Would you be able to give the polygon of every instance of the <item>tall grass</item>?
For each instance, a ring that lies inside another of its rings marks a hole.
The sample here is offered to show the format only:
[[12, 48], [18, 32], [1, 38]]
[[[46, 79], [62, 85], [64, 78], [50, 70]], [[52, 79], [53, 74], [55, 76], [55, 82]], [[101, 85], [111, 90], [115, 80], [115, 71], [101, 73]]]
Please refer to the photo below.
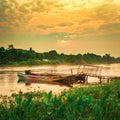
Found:
[[0, 120], [120, 120], [120, 80], [109, 83], [109, 84], [94, 86], [83, 88], [72, 88], [68, 91], [64, 91], [59, 95], [55, 95], [50, 91], [49, 93], [43, 92], [32, 92], [23, 94], [21, 91], [19, 94], [14, 94], [10, 97], [5, 96], [1, 96], [0, 111]]

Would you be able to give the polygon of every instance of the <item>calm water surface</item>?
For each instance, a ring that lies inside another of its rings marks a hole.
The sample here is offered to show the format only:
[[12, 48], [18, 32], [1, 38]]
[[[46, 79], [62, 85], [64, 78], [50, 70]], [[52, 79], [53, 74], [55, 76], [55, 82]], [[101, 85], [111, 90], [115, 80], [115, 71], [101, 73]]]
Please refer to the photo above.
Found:
[[53, 93], [59, 93], [63, 90], [69, 88], [66, 86], [62, 86], [58, 85], [38, 83], [39, 84], [35, 83], [30, 84], [32, 85], [26, 86], [25, 83], [18, 83], [18, 79], [17, 74], [19, 72], [24, 73], [24, 71], [29, 69], [33, 72], [37, 73], [44, 72], [57, 72], [55, 71], [59, 69], [59, 71], [64, 72], [64, 70], [67, 71], [71, 68], [75, 66], [34, 66], [30, 67], [32, 66], [28, 66], [26, 67], [0, 67], [0, 94], [3, 95], [10, 95], [12, 93], [18, 93], [20, 90], [24, 92], [35, 91], [43, 90], [49, 92], [51, 89]]
[[[26, 67], [0, 67], [0, 94], [3, 95], [10, 95], [12, 93], [18, 93], [20, 90], [24, 92], [35, 91], [43, 90], [49, 92], [51, 89], [53, 93], [59, 93], [65, 89], [70, 89], [66, 86], [55, 85], [49, 84], [45, 84], [41, 83], [37, 84], [38, 83], [32, 83], [31, 85], [27, 86], [26, 87], [25, 83], [18, 83], [18, 81], [17, 72], [21, 72], [24, 73], [24, 71], [29, 69], [33, 72], [39, 73], [42, 72], [51, 72], [58, 73], [56, 72], [62, 73], [71, 74], [71, 73], [70, 69], [73, 68], [78, 68], [78, 66], [31, 66], [33, 67], [28, 66]], [[102, 74], [106, 74], [116, 76], [120, 76], [120, 64], [113, 64], [109, 65], [110, 70], [104, 70], [103, 69]], [[88, 82], [97, 82], [100, 81], [96, 78], [89, 77]], [[77, 71], [73, 71], [74, 75]], [[103, 65], [101, 66], [106, 66], [104, 65]]]

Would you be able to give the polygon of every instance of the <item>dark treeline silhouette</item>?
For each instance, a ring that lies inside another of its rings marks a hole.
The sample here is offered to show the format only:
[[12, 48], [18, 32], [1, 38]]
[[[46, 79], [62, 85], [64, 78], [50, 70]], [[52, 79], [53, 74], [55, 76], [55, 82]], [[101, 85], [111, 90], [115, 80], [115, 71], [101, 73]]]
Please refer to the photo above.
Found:
[[0, 47], [0, 65], [27, 65], [44, 64], [92, 64], [109, 63], [120, 63], [120, 57], [116, 58], [115, 57], [111, 57], [110, 54], [106, 54], [103, 56], [97, 55], [92, 53], [88, 53], [81, 55], [83, 54], [71, 55], [73, 54], [67, 55], [63, 53], [59, 54], [54, 50], [52, 50], [48, 52], [41, 53], [35, 52], [31, 47], [29, 50], [19, 49], [14, 48], [14, 46], [13, 45], [9, 45], [7, 49], [3, 48], [5, 47]]

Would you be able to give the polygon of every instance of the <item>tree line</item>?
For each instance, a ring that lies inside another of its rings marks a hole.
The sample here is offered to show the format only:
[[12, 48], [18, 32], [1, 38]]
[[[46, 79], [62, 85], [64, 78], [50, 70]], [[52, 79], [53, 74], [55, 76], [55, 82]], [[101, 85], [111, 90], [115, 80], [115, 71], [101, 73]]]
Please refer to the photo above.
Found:
[[0, 47], [0, 65], [28, 65], [45, 64], [93, 64], [110, 63], [120, 63], [120, 57], [116, 58], [111, 56], [110, 54], [106, 54], [102, 56], [98, 55], [97, 55], [93, 53], [79, 54], [75, 55], [71, 54], [68, 55], [63, 53], [59, 54], [56, 50], [52, 50], [48, 52], [46, 52], [40, 53], [36, 52], [31, 48], [28, 50], [14, 48], [14, 46], [13, 45], [9, 45], [7, 49], [3, 48], [5, 47]]

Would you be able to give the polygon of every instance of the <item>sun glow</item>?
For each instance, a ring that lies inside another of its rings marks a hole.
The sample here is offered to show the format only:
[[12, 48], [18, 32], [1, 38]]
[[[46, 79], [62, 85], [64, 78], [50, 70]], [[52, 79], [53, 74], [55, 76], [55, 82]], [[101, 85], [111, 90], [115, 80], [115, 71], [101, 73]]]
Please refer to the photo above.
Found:
[[63, 40], [59, 41], [64, 44], [65, 43], [67, 43], [67, 41]]
[[67, 46], [71, 45], [72, 42], [67, 40], [58, 40], [57, 43], [58, 45], [63, 46]]

